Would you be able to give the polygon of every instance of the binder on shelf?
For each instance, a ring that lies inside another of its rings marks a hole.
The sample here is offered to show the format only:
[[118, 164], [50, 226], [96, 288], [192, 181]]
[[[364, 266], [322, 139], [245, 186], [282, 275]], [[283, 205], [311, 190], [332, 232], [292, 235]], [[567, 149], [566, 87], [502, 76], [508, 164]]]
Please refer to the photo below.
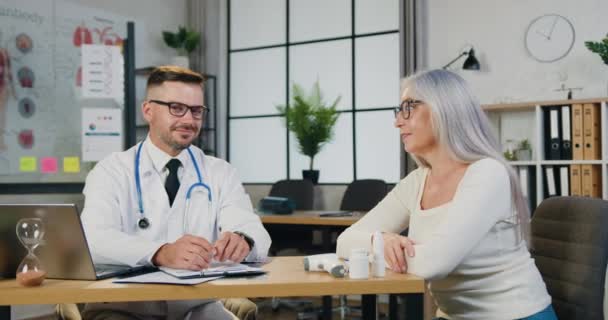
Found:
[[584, 164], [581, 167], [582, 176], [581, 180], [582, 190], [582, 195], [586, 197], [601, 197], [601, 173], [600, 166], [596, 165]]
[[583, 141], [584, 145], [583, 158], [586, 160], [595, 160], [600, 159], [601, 148], [600, 135], [600, 112], [598, 104], [589, 103], [583, 105]]
[[522, 193], [527, 200], [531, 211], [535, 208], [536, 204], [536, 182], [535, 167], [531, 166], [521, 166], [517, 168], [521, 187]]
[[545, 191], [544, 189], [545, 198], [555, 196], [557, 196], [559, 191], [558, 188], [559, 186], [556, 175], [555, 175], [553, 166], [546, 166], [545, 168], [544, 166], [544, 171]]
[[581, 165], [579, 164], [572, 164], [574, 165], [570, 165], [570, 192], [572, 196], [582, 196], [582, 189], [581, 182], [582, 184], [581, 175]]
[[545, 120], [545, 158], [548, 160], [561, 160], [561, 144], [562, 146], [560, 135], [560, 111], [559, 107], [549, 107], [545, 113]]
[[573, 104], [572, 107], [572, 155], [574, 160], [584, 160], [583, 135], [583, 104]]
[[560, 193], [561, 196], [569, 196], [570, 183], [569, 182], [569, 167], [567, 166], [560, 166], [559, 169]]
[[572, 160], [572, 153], [571, 122], [571, 107], [567, 105], [561, 107], [561, 160]]

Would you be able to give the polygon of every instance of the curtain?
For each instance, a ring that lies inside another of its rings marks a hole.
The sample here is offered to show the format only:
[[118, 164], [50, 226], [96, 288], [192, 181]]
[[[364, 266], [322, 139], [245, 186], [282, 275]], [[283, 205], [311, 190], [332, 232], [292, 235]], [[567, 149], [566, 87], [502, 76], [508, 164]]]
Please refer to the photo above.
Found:
[[[404, 49], [401, 50], [400, 63], [400, 76], [403, 78], [416, 72], [421, 64], [420, 57], [424, 56], [421, 53], [424, 36], [423, 19], [422, 8], [424, 1], [414, 0], [405, 0], [400, 2], [400, 47]], [[408, 173], [416, 169], [416, 164], [406, 151], [404, 151], [400, 144], [401, 152], [401, 178], [405, 177]]]
[[193, 70], [201, 73], [205, 73], [205, 41], [205, 33], [204, 35], [205, 27], [205, 5], [206, 1], [196, 0], [187, 0], [187, 19], [186, 23], [187, 27], [197, 30], [201, 35], [200, 44], [189, 56], [190, 66]]

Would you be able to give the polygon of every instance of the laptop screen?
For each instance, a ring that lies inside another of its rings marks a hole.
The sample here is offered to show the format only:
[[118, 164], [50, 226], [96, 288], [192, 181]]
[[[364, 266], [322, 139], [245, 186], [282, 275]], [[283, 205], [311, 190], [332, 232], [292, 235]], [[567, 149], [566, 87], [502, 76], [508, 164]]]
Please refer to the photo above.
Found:
[[14, 278], [17, 268], [27, 252], [16, 236], [16, 223], [23, 218], [40, 218], [43, 222], [45, 231], [42, 244], [35, 249], [34, 253], [40, 260], [43, 269], [47, 271], [47, 278], [96, 280], [94, 267], [80, 220], [78, 210], [74, 204], [52, 204], [36, 205], [0, 204], [0, 278]]

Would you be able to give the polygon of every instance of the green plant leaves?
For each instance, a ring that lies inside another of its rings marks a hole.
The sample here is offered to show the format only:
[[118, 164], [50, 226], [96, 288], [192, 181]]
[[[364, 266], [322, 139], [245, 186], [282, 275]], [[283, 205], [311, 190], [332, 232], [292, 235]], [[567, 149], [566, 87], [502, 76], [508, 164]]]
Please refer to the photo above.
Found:
[[162, 34], [164, 42], [170, 47], [178, 50], [179, 54], [186, 54], [191, 52], [195, 50], [198, 45], [200, 41], [200, 33], [193, 30], [189, 30], [182, 26], [181, 25], [176, 33], [168, 31], [163, 31]]
[[586, 41], [585, 44], [588, 49], [593, 52], [598, 54], [601, 58], [605, 64], [608, 64], [608, 36], [607, 36], [600, 42]]
[[162, 33], [163, 39], [165, 43], [168, 46], [175, 49], [179, 49], [180, 45], [179, 41], [178, 41], [176, 36], [174, 33], [167, 31], [163, 31]]
[[333, 134], [332, 130], [338, 118], [336, 107], [341, 98], [340, 96], [336, 98], [332, 104], [328, 105], [324, 102], [318, 81], [313, 86], [311, 92], [307, 95], [304, 89], [299, 84], [294, 84], [292, 90], [293, 94], [292, 103], [287, 106], [277, 106], [277, 110], [285, 116], [287, 128], [294, 133], [299, 145], [299, 151], [303, 154], [311, 158], [310, 169], [312, 170], [315, 155], [319, 153], [322, 147], [333, 138]]
[[197, 32], [191, 32], [186, 35], [184, 42], [184, 47], [186, 51], [190, 53], [191, 52], [195, 50], [199, 43], [200, 39], [200, 34]]

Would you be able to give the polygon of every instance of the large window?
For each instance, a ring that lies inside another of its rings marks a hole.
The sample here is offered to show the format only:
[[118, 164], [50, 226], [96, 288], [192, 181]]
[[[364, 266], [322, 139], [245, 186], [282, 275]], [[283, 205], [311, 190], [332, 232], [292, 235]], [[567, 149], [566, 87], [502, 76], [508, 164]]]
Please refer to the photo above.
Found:
[[286, 130], [283, 117], [278, 114], [275, 106], [288, 104], [293, 83], [301, 84], [308, 91], [318, 79], [326, 101], [333, 101], [338, 95], [343, 96], [338, 106], [340, 114], [334, 130], [334, 138], [315, 158], [315, 169], [320, 170], [320, 183], [348, 183], [355, 179], [376, 178], [393, 183], [399, 181], [399, 167], [400, 148], [398, 131], [393, 127], [394, 119], [392, 110], [399, 102], [399, 0], [232, 0], [227, 2], [228, 10], [228, 159], [239, 171], [240, 176], [245, 183], [272, 183], [280, 179], [302, 179], [302, 170], [308, 168], [308, 158], [299, 153], [295, 137]]

